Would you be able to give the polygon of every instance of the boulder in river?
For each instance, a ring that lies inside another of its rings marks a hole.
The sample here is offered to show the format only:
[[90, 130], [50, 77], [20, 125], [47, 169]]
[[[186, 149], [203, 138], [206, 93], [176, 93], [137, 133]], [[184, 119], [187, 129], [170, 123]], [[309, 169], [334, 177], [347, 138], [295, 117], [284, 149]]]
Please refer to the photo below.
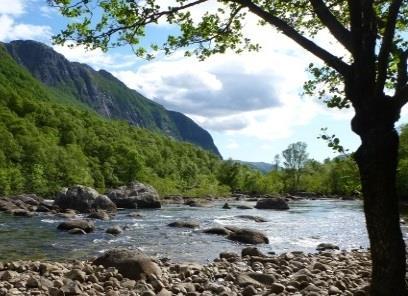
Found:
[[184, 204], [189, 206], [192, 207], [205, 207], [207, 206], [206, 202], [200, 201], [202, 200], [193, 199], [189, 199], [185, 201]]
[[23, 217], [33, 217], [34, 215], [34, 213], [23, 209], [14, 209], [16, 210], [12, 210], [11, 212], [14, 216]]
[[230, 205], [227, 203], [225, 203], [222, 208], [225, 209], [231, 209]]
[[140, 280], [153, 275], [159, 278], [162, 276], [162, 272], [159, 266], [149, 257], [145, 255], [139, 251], [123, 249], [115, 249], [108, 251], [93, 261], [93, 265], [101, 265], [105, 267], [105, 268], [112, 267], [116, 268], [120, 274], [127, 278], [134, 280]]
[[106, 233], [113, 235], [116, 235], [114, 236], [121, 234], [123, 231], [121, 227], [117, 225], [111, 227], [106, 230]]
[[109, 214], [106, 211], [102, 210], [98, 210], [93, 212], [87, 217], [87, 218], [103, 220], [109, 220], [111, 218]]
[[84, 186], [79, 185], [68, 188], [65, 188], [58, 193], [55, 199], [54, 204], [62, 209], [73, 209], [78, 211], [81, 213], [88, 213], [97, 210], [105, 210], [109, 212], [114, 212], [117, 210], [116, 206], [107, 196], [99, 194], [95, 189]]
[[184, 228], [197, 228], [199, 227], [199, 223], [195, 221], [176, 221], [169, 224], [168, 225], [169, 227]]
[[285, 199], [278, 197], [274, 197], [270, 198], [265, 198], [257, 201], [255, 208], [260, 209], [265, 209], [284, 210], [288, 210], [289, 208], [288, 204]]
[[269, 242], [268, 237], [267, 239], [266, 235], [261, 232], [255, 230], [249, 229], [239, 229], [235, 231], [234, 231], [227, 236], [228, 240], [236, 241], [247, 244], [264, 244], [264, 243], [268, 244]]
[[11, 212], [14, 210], [19, 209], [12, 201], [7, 198], [0, 198], [0, 211]]
[[85, 220], [71, 220], [69, 221], [63, 222], [59, 224], [57, 228], [60, 230], [64, 231], [68, 231], [76, 228], [84, 230], [87, 233], [93, 232], [95, 230], [95, 226], [93, 222]]
[[246, 220], [251, 220], [258, 223], [267, 222], [269, 221], [264, 218], [259, 216], [244, 215], [240, 215], [235, 217]]
[[211, 228], [203, 230], [203, 233], [210, 234], [220, 235], [224, 235], [225, 236], [230, 234], [231, 232], [231, 231], [223, 227], [215, 227]]
[[245, 210], [252, 209], [252, 207], [247, 205], [237, 205], [236, 208], [238, 209]]
[[134, 182], [129, 185], [110, 190], [107, 195], [117, 206], [117, 207], [130, 209], [139, 208], [161, 208], [161, 205], [159, 195], [156, 189], [149, 185], [144, 184], [139, 182]]
[[330, 243], [320, 243], [316, 248], [317, 251], [334, 250], [339, 250], [339, 247], [337, 245]]
[[79, 235], [83, 235], [87, 233], [88, 232], [86, 232], [82, 229], [78, 228], [75, 228], [68, 230], [69, 235], [70, 234]]

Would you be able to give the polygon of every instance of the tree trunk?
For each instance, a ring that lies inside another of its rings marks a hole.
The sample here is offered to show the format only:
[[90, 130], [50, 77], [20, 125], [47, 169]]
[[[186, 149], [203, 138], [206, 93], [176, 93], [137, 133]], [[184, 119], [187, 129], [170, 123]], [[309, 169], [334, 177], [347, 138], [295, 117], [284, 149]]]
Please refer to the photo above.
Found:
[[398, 161], [399, 136], [393, 125], [379, 125], [377, 121], [376, 127], [365, 129], [360, 135], [362, 142], [355, 156], [360, 172], [364, 202], [364, 209], [371, 248], [372, 266], [372, 280], [370, 290], [370, 296], [408, 295], [405, 279], [406, 268], [405, 247], [400, 227], [398, 203], [396, 188], [396, 172]]

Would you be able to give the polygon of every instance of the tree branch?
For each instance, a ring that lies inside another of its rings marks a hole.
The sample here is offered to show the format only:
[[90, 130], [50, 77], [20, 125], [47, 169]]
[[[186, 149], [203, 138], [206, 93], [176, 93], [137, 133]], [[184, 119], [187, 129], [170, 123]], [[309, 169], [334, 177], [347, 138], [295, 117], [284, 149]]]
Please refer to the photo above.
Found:
[[328, 65], [333, 68], [345, 77], [349, 76], [350, 66], [339, 58], [333, 55], [324, 49], [320, 47], [312, 41], [304, 36], [298, 32], [292, 27], [281, 19], [266, 11], [249, 0], [233, 0], [236, 2], [246, 7], [253, 13], [262, 19], [275, 27], [288, 37], [323, 61]]
[[397, 77], [396, 92], [400, 91], [408, 82], [408, 68], [407, 70], [408, 64], [408, 49], [404, 51], [400, 50], [399, 55], [398, 70]]
[[353, 51], [353, 48], [351, 40], [351, 35], [350, 31], [345, 28], [332, 13], [322, 0], [310, 0], [310, 2], [314, 10], [314, 11], [321, 21], [329, 30], [332, 34], [345, 48], [351, 52]]
[[362, 10], [360, 1], [352, 0], [348, 0], [348, 5], [350, 17], [350, 23], [353, 46], [353, 57], [355, 58], [359, 54], [361, 47], [361, 36], [362, 32], [361, 14]]
[[408, 84], [405, 84], [395, 95], [393, 99], [396, 104], [399, 108], [401, 108], [406, 104], [408, 103]]
[[387, 71], [389, 62], [389, 58], [393, 43], [395, 31], [395, 28], [398, 16], [399, 11], [403, 1], [401, 0], [394, 0], [391, 4], [389, 8], [388, 16], [383, 38], [382, 43], [378, 57], [378, 71], [376, 89], [377, 93], [382, 92], [386, 81], [387, 75]]

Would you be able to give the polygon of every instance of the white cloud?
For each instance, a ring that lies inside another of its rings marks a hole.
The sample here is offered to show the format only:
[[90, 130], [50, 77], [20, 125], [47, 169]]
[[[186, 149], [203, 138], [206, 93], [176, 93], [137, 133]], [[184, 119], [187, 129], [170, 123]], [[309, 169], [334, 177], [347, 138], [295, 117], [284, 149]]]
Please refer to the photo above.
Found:
[[58, 13], [58, 10], [56, 8], [46, 5], [42, 6], [40, 8], [41, 15], [48, 18], [51, 18]]
[[226, 144], [226, 148], [230, 150], [235, 150], [239, 148], [240, 147], [238, 143], [235, 140], [231, 140]]
[[186, 113], [207, 130], [222, 132], [231, 136], [247, 136], [268, 141], [290, 137], [296, 127], [308, 123], [318, 114], [323, 112], [320, 104], [310, 98], [300, 98], [302, 84], [307, 78], [305, 68], [313, 58], [298, 47], [291, 41], [267, 27], [262, 27], [252, 36], [256, 39], [265, 39], [262, 50], [257, 53], [247, 53], [239, 55], [231, 53], [214, 56], [203, 62], [199, 62], [193, 58], [185, 58], [182, 54], [178, 53], [174, 56], [163, 58], [141, 66], [135, 71], [115, 71], [113, 74], [126, 83], [129, 87], [134, 88], [168, 108]]
[[0, 4], [0, 15], [12, 15], [16, 16], [21, 15], [25, 13], [25, 1], [23, 0], [19, 0], [5, 1], [3, 0]]
[[20, 23], [17, 24], [13, 18], [8, 15], [4, 14], [0, 15], [0, 41], [7, 41], [19, 39], [31, 39], [48, 42], [51, 35], [52, 35], [52, 29], [48, 26], [43, 26]]

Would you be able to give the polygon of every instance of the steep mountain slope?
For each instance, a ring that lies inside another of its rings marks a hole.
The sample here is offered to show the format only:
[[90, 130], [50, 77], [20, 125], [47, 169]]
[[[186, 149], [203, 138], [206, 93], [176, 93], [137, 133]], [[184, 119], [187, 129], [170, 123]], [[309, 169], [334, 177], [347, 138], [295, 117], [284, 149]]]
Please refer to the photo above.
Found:
[[177, 141], [165, 135], [130, 125], [126, 122], [108, 119], [91, 110], [60, 102], [54, 99], [54, 93], [49, 91], [48, 87], [35, 78], [9, 55], [4, 47], [0, 46], [0, 196], [29, 192], [50, 196], [62, 187], [77, 184], [93, 186], [102, 191], [107, 188], [114, 187], [138, 180], [152, 184], [163, 194], [176, 194], [197, 195], [210, 194], [217, 195], [227, 192], [228, 188], [219, 184], [216, 178], [218, 168], [222, 162], [216, 155], [189, 143]]
[[162, 106], [146, 98], [136, 91], [129, 88], [105, 70], [96, 71], [87, 65], [69, 61], [62, 55], [56, 52], [51, 48], [39, 42], [17, 40], [4, 45], [15, 60], [29, 71], [35, 77], [51, 88], [55, 95], [62, 101], [85, 106], [108, 118], [125, 120], [134, 125], [161, 132], [174, 138], [195, 144], [220, 156], [219, 152], [213, 141], [211, 135], [186, 116], [180, 113], [167, 110]]

